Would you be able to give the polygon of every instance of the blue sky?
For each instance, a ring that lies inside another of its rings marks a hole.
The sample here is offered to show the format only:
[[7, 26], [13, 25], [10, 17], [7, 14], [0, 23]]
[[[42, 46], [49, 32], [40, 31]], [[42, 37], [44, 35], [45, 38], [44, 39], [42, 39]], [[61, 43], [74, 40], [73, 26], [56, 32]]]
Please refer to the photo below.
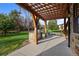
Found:
[[28, 15], [27, 11], [25, 11], [19, 6], [14, 3], [0, 3], [0, 13], [4, 13], [5, 14], [10, 12], [10, 11], [15, 9], [19, 11], [21, 10], [23, 11], [21, 11], [22, 15], [23, 16], [27, 16]]
[[0, 13], [9, 13], [11, 10], [16, 9], [19, 11], [20, 8], [18, 8], [20, 7], [13, 3], [0, 3]]
[[[21, 10], [22, 16], [28, 16], [28, 12], [26, 11], [24, 11], [24, 10], [14, 3], [0, 3], [0, 13], [5, 13], [3, 14], [7, 13], [11, 12], [10, 11], [15, 9], [19, 11], [20, 11], [20, 8], [22, 11]], [[57, 24], [62, 24], [63, 23], [63, 19], [59, 19], [61, 20], [57, 20]], [[45, 22], [40, 21], [43, 23]]]

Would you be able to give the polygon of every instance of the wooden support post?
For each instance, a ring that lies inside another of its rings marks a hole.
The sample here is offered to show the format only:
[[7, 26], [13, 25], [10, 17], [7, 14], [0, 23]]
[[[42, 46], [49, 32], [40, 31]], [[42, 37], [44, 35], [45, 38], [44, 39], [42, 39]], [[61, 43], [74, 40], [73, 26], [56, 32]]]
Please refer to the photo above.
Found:
[[71, 16], [70, 13], [71, 15], [70, 8], [68, 5], [68, 15], [69, 13], [68, 18], [68, 46], [70, 49], [70, 30], [71, 32], [70, 27], [70, 20]]
[[64, 18], [64, 33], [66, 39], [67, 33], [67, 27], [66, 18]]
[[38, 36], [37, 29], [36, 20], [37, 20], [35, 15], [33, 13], [32, 15], [34, 27], [34, 42], [37, 46], [38, 42]]
[[70, 17], [68, 17], [68, 47], [70, 47]]
[[47, 24], [46, 20], [44, 21], [45, 25], [44, 26], [45, 37], [47, 37], [47, 26], [46, 22]]

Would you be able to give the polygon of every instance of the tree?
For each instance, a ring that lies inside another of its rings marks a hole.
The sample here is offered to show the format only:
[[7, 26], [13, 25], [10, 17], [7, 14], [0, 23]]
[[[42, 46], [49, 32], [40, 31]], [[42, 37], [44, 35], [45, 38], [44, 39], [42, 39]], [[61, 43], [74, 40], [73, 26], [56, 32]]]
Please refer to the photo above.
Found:
[[58, 28], [57, 21], [55, 20], [49, 20], [48, 24], [48, 28], [52, 30], [58, 30]]
[[18, 33], [20, 29], [20, 17], [21, 19], [20, 15], [21, 13], [16, 10], [13, 10], [9, 13], [10, 19], [14, 21], [16, 25], [16, 29]]
[[9, 30], [14, 29], [15, 25], [13, 21], [10, 19], [8, 15], [4, 14], [0, 14], [0, 30], [4, 31], [3, 32], [4, 35], [5, 33], [5, 36], [8, 31]]
[[28, 19], [26, 19], [25, 22], [26, 28], [28, 29], [28, 33], [29, 31], [34, 29], [33, 25], [33, 21]]

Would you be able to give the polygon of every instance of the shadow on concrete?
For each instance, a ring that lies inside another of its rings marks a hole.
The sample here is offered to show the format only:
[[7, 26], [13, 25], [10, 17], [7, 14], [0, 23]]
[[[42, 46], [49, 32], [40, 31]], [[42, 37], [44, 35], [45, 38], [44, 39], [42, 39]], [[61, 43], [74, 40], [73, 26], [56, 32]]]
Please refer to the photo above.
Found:
[[69, 42], [65, 41], [57, 45], [56, 46], [49, 49], [37, 55], [38, 56], [74, 56], [74, 54], [70, 48], [69, 49], [67, 43]]
[[38, 43], [38, 44], [46, 42], [60, 37], [62, 36], [58, 36], [52, 35], [53, 36], [49, 36], [44, 39], [39, 40]]

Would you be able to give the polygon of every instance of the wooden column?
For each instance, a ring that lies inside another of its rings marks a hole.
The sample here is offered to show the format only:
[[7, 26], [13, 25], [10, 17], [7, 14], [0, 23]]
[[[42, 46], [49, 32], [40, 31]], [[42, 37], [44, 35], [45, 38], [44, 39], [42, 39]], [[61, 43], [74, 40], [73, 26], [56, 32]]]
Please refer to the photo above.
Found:
[[47, 21], [45, 19], [44, 22], [45, 23], [44, 26], [45, 37], [47, 37], [47, 23], [46, 25]]
[[68, 17], [68, 47], [70, 47], [70, 17]]
[[70, 6], [68, 6], [68, 15], [69, 13], [68, 18], [68, 46], [70, 49], [70, 32], [71, 32], [70, 28], [70, 24], [71, 12], [70, 13], [71, 9], [70, 11]]
[[64, 32], [65, 38], [67, 35], [67, 27], [66, 18], [64, 18]]
[[37, 46], [38, 42], [38, 36], [37, 29], [36, 20], [37, 20], [35, 15], [33, 13], [32, 15], [34, 27], [34, 42]]

